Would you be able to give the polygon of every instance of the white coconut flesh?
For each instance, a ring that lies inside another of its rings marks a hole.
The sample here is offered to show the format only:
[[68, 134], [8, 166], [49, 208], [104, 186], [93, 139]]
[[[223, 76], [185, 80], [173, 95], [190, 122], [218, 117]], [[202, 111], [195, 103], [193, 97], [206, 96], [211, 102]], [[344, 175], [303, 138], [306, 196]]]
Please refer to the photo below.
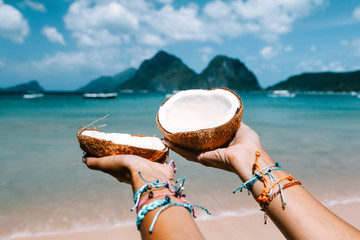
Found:
[[86, 130], [81, 133], [81, 135], [85, 136], [102, 140], [110, 141], [115, 144], [125, 145], [130, 146], [141, 148], [156, 150], [163, 150], [166, 148], [159, 138], [155, 137], [145, 137], [133, 136], [129, 134], [119, 133], [108, 133], [90, 130]]
[[158, 114], [158, 119], [163, 129], [170, 133], [174, 133], [194, 131], [205, 129], [213, 128], [224, 124], [231, 120], [235, 115], [237, 110], [240, 106], [240, 100], [232, 92], [222, 89], [216, 89], [214, 90], [190, 90], [178, 92], [166, 101], [160, 108]]

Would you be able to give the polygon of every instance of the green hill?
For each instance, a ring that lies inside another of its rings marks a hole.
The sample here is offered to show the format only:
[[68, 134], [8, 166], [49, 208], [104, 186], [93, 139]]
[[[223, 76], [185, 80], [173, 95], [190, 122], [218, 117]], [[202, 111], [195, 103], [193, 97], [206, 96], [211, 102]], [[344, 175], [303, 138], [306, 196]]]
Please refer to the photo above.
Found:
[[0, 92], [11, 93], [26, 93], [30, 92], [39, 93], [44, 92], [44, 90], [37, 80], [32, 80], [26, 83], [17, 84], [17, 85], [6, 88], [0, 89]]
[[360, 70], [358, 71], [337, 73], [333, 72], [313, 73], [305, 73], [298, 75], [289, 77], [287, 80], [278, 83], [274, 85], [267, 88], [269, 90], [273, 90], [280, 89], [292, 91], [355, 91], [360, 91]]
[[92, 93], [107, 92], [111, 92], [115, 90], [119, 85], [128, 80], [134, 77], [135, 73], [136, 73], [136, 69], [132, 68], [129, 68], [124, 71], [119, 73], [114, 76], [102, 76], [91, 81], [86, 85], [76, 90], [76, 92], [80, 92], [85, 93], [85, 92]]
[[225, 56], [218, 56], [213, 59], [201, 74], [197, 74], [182, 62], [179, 58], [164, 51], [159, 51], [153, 58], [144, 61], [140, 66], [133, 79], [130, 79], [119, 86], [119, 89], [148, 90], [158, 92], [169, 92], [173, 90], [177, 90], [201, 88], [227, 87], [236, 90], [260, 90], [261, 88], [255, 76], [251, 71], [247, 69], [245, 65], [237, 59], [233, 59]]

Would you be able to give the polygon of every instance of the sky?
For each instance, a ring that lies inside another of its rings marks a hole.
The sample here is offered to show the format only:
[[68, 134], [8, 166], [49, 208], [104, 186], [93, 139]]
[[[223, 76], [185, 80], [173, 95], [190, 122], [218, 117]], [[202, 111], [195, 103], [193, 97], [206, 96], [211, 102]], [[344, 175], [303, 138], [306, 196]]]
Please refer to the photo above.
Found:
[[14, 85], [36, 79], [47, 90], [74, 90], [101, 76], [112, 76], [130, 67], [138, 68], [142, 61], [150, 58], [160, 50], [164, 50], [182, 59], [187, 66], [200, 73], [215, 55], [224, 55], [239, 59], [256, 75], [261, 86], [266, 87], [284, 80], [293, 75], [309, 72], [331, 71], [336, 72], [360, 70], [360, 0], [212, 0], [208, 1], [174, 0], [33, 0], [0, 0], [0, 88]]

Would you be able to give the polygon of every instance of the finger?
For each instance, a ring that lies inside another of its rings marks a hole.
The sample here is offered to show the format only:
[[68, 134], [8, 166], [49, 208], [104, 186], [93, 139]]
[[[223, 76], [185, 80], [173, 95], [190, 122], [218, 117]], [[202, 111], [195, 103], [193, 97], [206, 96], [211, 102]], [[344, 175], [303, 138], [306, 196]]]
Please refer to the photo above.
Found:
[[163, 157], [156, 162], [160, 163], [167, 163], [168, 161], [169, 155], [169, 151], [168, 151], [162, 156]]
[[191, 161], [197, 161], [197, 158], [199, 154], [198, 152], [194, 152], [183, 148], [173, 143], [166, 139], [164, 139], [162, 140], [164, 144], [178, 154], [187, 159]]
[[95, 170], [100, 170], [102, 171], [111, 170], [122, 165], [124, 165], [124, 162], [121, 157], [117, 156], [108, 156], [106, 157], [99, 157], [101, 158], [93, 157], [87, 157], [85, 161], [86, 164], [90, 169]]
[[221, 149], [216, 149], [216, 150], [205, 152], [203, 152], [198, 155], [197, 159], [199, 162], [207, 160], [213, 161], [220, 160], [223, 158], [221, 151]]

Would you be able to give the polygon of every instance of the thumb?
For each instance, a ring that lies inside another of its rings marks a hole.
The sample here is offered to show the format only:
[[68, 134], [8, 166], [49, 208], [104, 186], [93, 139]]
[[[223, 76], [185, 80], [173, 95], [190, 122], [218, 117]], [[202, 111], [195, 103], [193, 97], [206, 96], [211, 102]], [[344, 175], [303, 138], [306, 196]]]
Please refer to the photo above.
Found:
[[190, 150], [185, 149], [171, 142], [167, 139], [163, 139], [162, 142], [169, 148], [186, 159], [192, 161], [197, 161], [198, 156], [199, 154], [198, 152], [194, 152]]
[[87, 157], [84, 159], [84, 163], [88, 166], [87, 167], [93, 170], [101, 170], [99, 171], [109, 170], [114, 167], [115, 157], [116, 156], [106, 156], [108, 157], [103, 157], [99, 158], [95, 157]]

